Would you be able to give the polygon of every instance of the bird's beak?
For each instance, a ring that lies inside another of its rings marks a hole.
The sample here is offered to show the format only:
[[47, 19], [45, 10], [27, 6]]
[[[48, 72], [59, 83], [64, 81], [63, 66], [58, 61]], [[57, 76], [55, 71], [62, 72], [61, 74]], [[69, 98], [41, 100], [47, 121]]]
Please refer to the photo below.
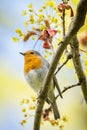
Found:
[[24, 56], [24, 53], [20, 52], [19, 53]]

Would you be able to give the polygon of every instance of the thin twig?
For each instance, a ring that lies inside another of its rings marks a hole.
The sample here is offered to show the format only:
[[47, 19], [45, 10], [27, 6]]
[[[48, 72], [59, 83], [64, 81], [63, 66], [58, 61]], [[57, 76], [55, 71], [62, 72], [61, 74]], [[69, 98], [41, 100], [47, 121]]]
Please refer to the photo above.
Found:
[[61, 66], [60, 65], [55, 73], [55, 75], [59, 72], [64, 65], [70, 60], [68, 59], [66, 59]]
[[62, 22], [62, 33], [64, 39], [65, 33], [65, 9], [63, 9], [62, 14], [62, 18], [61, 16]]
[[[65, 88], [61, 91], [62, 94], [68, 90], [75, 87], [80, 85], [80, 83], [78, 83], [67, 87], [63, 87]], [[56, 100], [59, 96], [59, 93], [56, 97]]]
[[[61, 16], [62, 22], [62, 36], [64, 40], [65, 34], [65, 21], [66, 23], [65, 18], [65, 9], [63, 9], [62, 14], [62, 18]], [[63, 4], [68, 4], [68, 0], [66, 3], [64, 0], [62, 0], [63, 2]], [[66, 46], [65, 53], [67, 54], [68, 51], [67, 48]]]
[[87, 51], [86, 51], [82, 49], [78, 49], [81, 51], [87, 54]]
[[71, 53], [67, 53], [67, 58], [62, 64], [59, 68], [58, 66], [58, 70], [54, 73], [55, 75], [61, 70], [64, 65], [66, 65], [66, 64], [72, 57]]

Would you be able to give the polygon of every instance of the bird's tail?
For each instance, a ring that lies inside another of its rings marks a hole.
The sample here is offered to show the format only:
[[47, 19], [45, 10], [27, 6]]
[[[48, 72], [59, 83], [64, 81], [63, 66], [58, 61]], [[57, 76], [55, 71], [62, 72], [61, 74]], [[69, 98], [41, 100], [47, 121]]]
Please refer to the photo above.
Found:
[[51, 106], [53, 110], [55, 120], [56, 119], [60, 118], [60, 116], [57, 105], [55, 96], [53, 92], [53, 89], [50, 89], [47, 96], [48, 96], [48, 100], [51, 105]]
[[51, 105], [53, 110], [54, 116], [55, 119], [59, 119], [60, 117], [60, 116], [57, 105], [56, 101], [54, 101]]

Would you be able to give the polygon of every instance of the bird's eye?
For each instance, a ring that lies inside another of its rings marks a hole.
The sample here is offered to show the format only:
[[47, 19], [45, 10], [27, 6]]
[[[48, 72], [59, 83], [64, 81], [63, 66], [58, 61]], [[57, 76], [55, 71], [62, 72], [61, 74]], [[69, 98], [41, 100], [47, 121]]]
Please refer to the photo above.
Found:
[[30, 54], [34, 54], [34, 52], [30, 52]]

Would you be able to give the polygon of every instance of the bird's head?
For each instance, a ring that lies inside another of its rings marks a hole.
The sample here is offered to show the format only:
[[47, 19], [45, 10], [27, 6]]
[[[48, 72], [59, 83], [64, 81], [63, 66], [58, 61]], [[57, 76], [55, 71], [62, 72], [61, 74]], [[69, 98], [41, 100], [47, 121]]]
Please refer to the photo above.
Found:
[[24, 56], [24, 72], [25, 74], [29, 72], [30, 70], [35, 69], [39, 69], [41, 67], [42, 63], [41, 57], [42, 57], [39, 52], [32, 50], [30, 50], [23, 53], [21, 51], [20, 54]]

